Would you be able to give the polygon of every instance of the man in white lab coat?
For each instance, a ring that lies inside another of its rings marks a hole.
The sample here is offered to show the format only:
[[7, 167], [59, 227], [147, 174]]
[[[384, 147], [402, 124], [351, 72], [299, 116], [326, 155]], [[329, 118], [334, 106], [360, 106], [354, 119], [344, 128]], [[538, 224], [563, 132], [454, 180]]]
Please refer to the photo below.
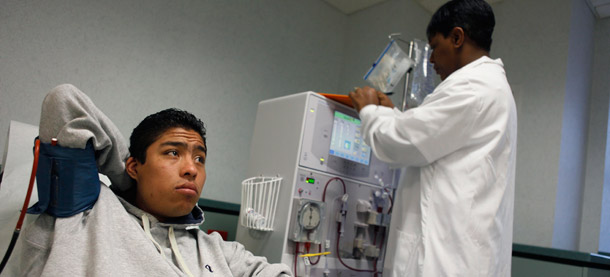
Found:
[[395, 165], [406, 166], [397, 192], [384, 268], [384, 276], [510, 276], [512, 247], [517, 118], [515, 103], [501, 60], [488, 58], [495, 21], [491, 7], [482, 0], [454, 0], [443, 5], [433, 16], [427, 28], [429, 43], [433, 50], [430, 60], [443, 81], [428, 95], [420, 106], [403, 112], [395, 108], [387, 96], [369, 87], [356, 89], [350, 96], [360, 116], [365, 140], [379, 159]]

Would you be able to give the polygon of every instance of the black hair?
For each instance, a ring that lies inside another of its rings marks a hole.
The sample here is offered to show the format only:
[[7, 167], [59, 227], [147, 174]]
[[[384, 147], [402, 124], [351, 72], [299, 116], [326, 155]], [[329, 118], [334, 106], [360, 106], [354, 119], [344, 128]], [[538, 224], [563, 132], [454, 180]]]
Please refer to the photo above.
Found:
[[144, 164], [146, 160], [146, 152], [149, 146], [155, 142], [163, 133], [172, 128], [182, 128], [195, 131], [201, 136], [207, 155], [206, 130], [203, 122], [192, 114], [186, 111], [173, 108], [170, 108], [148, 116], [136, 127], [134, 129], [130, 137], [130, 144], [129, 149], [131, 157]]
[[491, 47], [493, 30], [495, 26], [495, 18], [492, 10], [489, 4], [482, 0], [452, 0], [441, 6], [433, 15], [427, 27], [427, 36], [430, 38], [439, 33], [446, 38], [455, 27], [461, 27], [467, 36], [475, 42], [481, 48], [489, 52]]

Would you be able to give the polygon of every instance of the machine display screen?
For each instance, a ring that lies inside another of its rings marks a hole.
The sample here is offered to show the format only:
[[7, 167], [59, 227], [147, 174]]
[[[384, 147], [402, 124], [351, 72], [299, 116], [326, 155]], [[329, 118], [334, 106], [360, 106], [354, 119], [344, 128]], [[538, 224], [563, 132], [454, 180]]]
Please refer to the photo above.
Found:
[[369, 165], [371, 149], [368, 145], [366, 145], [362, 139], [361, 132], [361, 121], [358, 119], [343, 113], [336, 111], [334, 113], [334, 119], [329, 154], [338, 157], [366, 165]]

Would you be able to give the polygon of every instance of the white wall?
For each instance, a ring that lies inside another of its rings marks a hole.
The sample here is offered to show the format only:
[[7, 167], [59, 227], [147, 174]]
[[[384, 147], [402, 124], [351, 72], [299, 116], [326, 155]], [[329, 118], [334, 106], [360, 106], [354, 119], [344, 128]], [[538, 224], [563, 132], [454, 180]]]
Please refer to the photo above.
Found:
[[[349, 16], [345, 52], [339, 91], [343, 93], [353, 90], [354, 86], [361, 86], [370, 85], [362, 78], [390, 41], [387, 36], [392, 33], [401, 33], [401, 39], [409, 41], [415, 38], [427, 41], [425, 30], [431, 14], [414, 1], [410, 0], [391, 0]], [[393, 102], [398, 106], [402, 101], [402, 94], [404, 85], [401, 81], [392, 97]], [[399, 45], [404, 51], [408, 51], [408, 44], [399, 41]]]
[[[593, 37], [595, 17], [586, 2], [581, 0], [572, 0], [569, 32], [570, 36], [569, 52], [567, 61], [566, 84], [565, 96], [563, 108], [563, 117], [559, 171], [555, 209], [552, 247], [578, 251], [580, 242], [581, 225], [599, 229], [599, 216], [596, 225], [593, 219], [582, 217], [587, 148], [589, 112], [589, 101], [591, 88], [593, 57]], [[588, 250], [596, 251], [597, 247]], [[591, 238], [598, 238], [594, 234]], [[589, 204], [593, 201], [585, 201]]]
[[551, 247], [554, 221], [555, 198], [557, 191], [563, 110], [566, 86], [566, 66], [568, 55], [571, 0], [552, 0], [536, 1], [512, 0], [499, 3], [493, 7], [496, 14], [497, 22], [492, 49], [492, 54], [504, 60], [508, 78], [517, 102], [518, 118], [518, 143], [516, 177], [514, 233], [514, 242], [542, 246]]
[[586, 205], [583, 210], [583, 218], [589, 218], [593, 219], [600, 218], [599, 229], [595, 230], [596, 224], [583, 224], [581, 231], [584, 241], [580, 243], [590, 249], [590, 244], [595, 244], [597, 240], [591, 241], [597, 235], [599, 239], [599, 250], [610, 254], [610, 161], [605, 157], [610, 157], [610, 149], [606, 146], [610, 144], [609, 126], [610, 82], [610, 50], [610, 18], [596, 21], [595, 32], [595, 42], [591, 109], [591, 116], [589, 132], [589, 158], [587, 162], [587, 176], [584, 197]]
[[[0, 2], [0, 133], [7, 132], [10, 119], [38, 125], [41, 103], [46, 92], [61, 83], [72, 83], [85, 92], [115, 123], [127, 138], [133, 127], [147, 115], [169, 107], [177, 107], [192, 112], [206, 123], [208, 130], [208, 179], [201, 197], [240, 203], [240, 182], [244, 179], [249, 153], [249, 146], [258, 102], [265, 99], [308, 90], [334, 92], [338, 88], [347, 17], [322, 1], [225, 1], [105, 0], [101, 1], [63, 0], [37, 1], [8, 0]], [[4, 151], [6, 136], [0, 135], [0, 154]]]

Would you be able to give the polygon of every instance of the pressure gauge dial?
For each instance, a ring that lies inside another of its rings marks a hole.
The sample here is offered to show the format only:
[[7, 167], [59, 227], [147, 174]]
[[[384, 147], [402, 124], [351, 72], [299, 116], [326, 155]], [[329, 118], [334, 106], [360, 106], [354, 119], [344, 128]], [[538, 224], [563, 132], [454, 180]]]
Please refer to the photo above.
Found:
[[321, 219], [321, 214], [320, 207], [314, 203], [310, 202], [303, 205], [300, 214], [299, 220], [299, 224], [304, 228], [308, 230], [312, 230], [318, 227], [320, 223]]

